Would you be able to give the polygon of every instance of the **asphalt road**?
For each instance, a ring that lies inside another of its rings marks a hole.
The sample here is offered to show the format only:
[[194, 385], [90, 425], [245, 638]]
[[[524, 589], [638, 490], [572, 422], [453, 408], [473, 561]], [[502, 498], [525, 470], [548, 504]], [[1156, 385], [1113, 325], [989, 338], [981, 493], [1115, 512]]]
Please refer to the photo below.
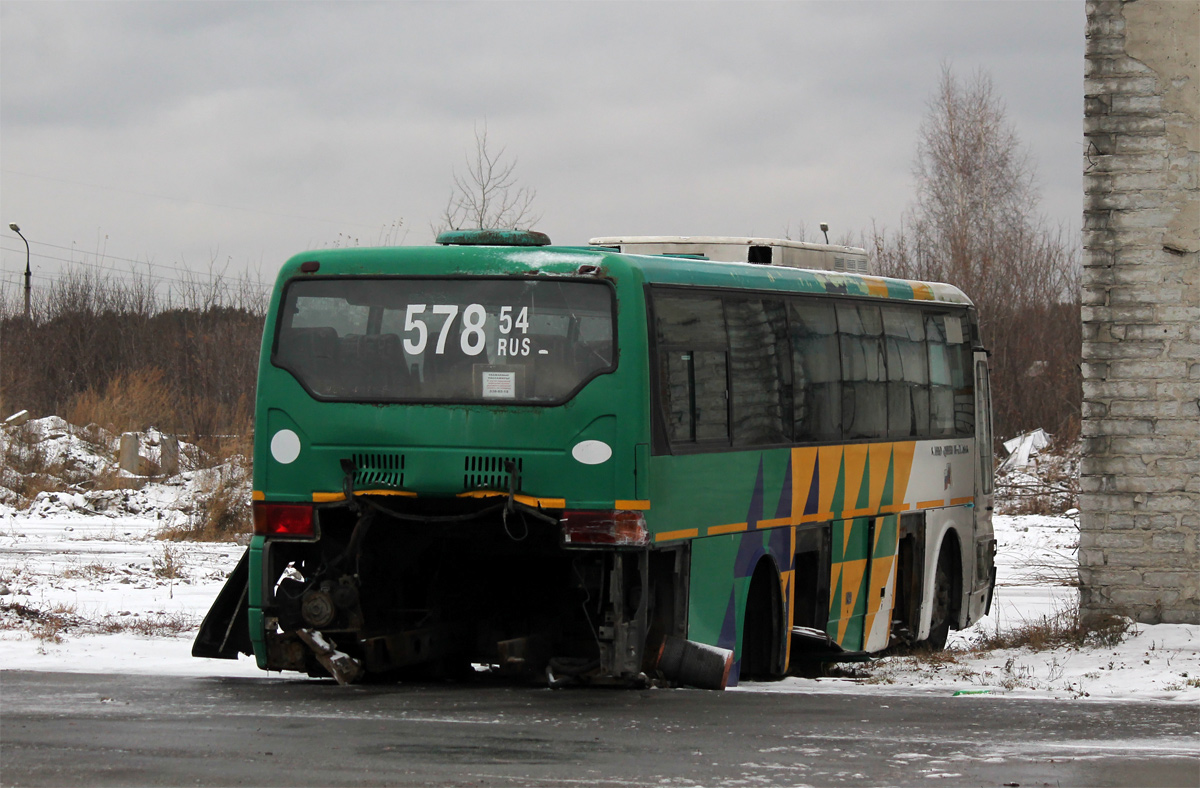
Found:
[[1200, 786], [1200, 717], [1194, 704], [1031, 700], [982, 696], [950, 697], [947, 693], [865, 694], [771, 694], [735, 691], [550, 689], [496, 684], [417, 684], [339, 687], [332, 682], [0, 672], [0, 782], [4, 785], [416, 785], [777, 786], [816, 785], [1091, 786]]

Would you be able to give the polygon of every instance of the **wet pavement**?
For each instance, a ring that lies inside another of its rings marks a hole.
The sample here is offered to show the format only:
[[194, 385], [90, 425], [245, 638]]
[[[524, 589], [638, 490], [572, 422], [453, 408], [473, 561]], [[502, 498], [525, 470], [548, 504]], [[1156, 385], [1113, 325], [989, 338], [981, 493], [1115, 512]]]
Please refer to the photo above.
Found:
[[5, 671], [0, 674], [0, 785], [397, 785], [795, 786], [799, 785], [1200, 786], [1200, 712], [1195, 704], [1045, 700], [908, 691], [902, 694], [710, 692], [691, 690], [552, 689], [491, 683], [338, 686], [330, 681], [98, 675]]

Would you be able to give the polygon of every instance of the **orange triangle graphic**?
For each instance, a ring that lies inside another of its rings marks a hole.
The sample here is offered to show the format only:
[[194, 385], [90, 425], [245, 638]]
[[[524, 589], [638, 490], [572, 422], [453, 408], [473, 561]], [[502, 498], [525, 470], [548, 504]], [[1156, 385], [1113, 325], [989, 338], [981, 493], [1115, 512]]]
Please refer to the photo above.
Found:
[[893, 504], [906, 503], [907, 486], [911, 472], [916, 442], [899, 442], [894, 444]]
[[843, 450], [843, 446], [823, 446], [818, 449], [820, 468], [820, 501], [821, 513], [832, 513], [832, 504], [837, 485]]
[[869, 452], [870, 482], [870, 496], [868, 506], [873, 512], [877, 512], [882, 503], [881, 499], [886, 481], [888, 467], [891, 457], [893, 444], [886, 443], [882, 444], [871, 444]]
[[858, 509], [859, 494], [863, 480], [863, 474], [869, 449], [867, 444], [847, 445], [844, 450], [845, 468], [845, 495], [843, 501], [843, 510]]
[[804, 513], [804, 508], [809, 496], [810, 490], [817, 461], [817, 448], [797, 448], [792, 450], [792, 508], [791, 515], [793, 523], [798, 523]]

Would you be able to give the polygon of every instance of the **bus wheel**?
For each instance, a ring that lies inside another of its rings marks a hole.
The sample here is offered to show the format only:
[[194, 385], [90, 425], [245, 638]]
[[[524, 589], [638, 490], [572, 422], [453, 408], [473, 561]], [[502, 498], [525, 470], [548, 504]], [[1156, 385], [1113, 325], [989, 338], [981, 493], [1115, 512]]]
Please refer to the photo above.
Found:
[[957, 563], [954, 558], [954, 544], [946, 543], [942, 548], [936, 569], [929, 636], [923, 643], [932, 650], [939, 651], [945, 648], [955, 611], [958, 583]]
[[761, 561], [755, 570], [747, 597], [742, 639], [742, 651], [740, 673], [741, 677], [752, 680], [775, 680], [783, 677], [782, 667], [778, 664], [781, 644], [779, 626], [782, 615], [779, 587], [769, 562]]

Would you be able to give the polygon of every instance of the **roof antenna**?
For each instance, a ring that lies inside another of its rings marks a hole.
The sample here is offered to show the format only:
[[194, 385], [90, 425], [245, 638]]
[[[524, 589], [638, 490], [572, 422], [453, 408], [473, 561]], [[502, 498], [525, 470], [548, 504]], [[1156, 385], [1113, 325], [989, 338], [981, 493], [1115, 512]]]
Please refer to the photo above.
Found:
[[826, 245], [830, 244], [829, 243], [828, 234], [829, 225], [825, 222], [820, 222], [819, 226], [821, 231], [824, 235]]

